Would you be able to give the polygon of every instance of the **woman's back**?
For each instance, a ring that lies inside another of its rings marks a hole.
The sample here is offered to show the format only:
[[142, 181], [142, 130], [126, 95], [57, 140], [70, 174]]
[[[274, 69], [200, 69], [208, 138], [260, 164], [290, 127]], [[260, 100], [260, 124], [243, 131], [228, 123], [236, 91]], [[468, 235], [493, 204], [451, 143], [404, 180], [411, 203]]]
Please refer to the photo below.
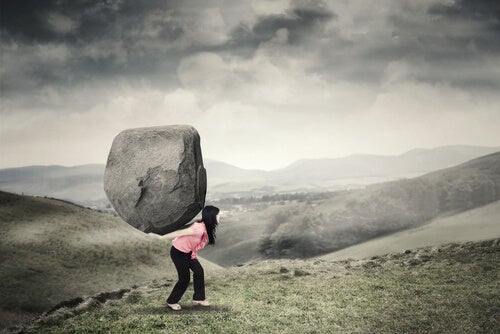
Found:
[[207, 234], [205, 224], [202, 222], [196, 222], [191, 225], [191, 227], [193, 230], [193, 235], [186, 235], [180, 236], [176, 238], [172, 241], [172, 245], [177, 249], [182, 252], [187, 253], [203, 248], [208, 240], [206, 236]]

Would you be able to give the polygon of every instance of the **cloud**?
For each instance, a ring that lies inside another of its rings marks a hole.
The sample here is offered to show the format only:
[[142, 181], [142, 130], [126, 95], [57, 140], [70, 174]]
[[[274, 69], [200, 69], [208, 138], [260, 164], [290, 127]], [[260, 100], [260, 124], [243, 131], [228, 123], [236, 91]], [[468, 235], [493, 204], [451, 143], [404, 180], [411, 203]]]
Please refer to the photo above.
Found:
[[226, 0], [186, 1], [48, 1], [1, 1], [0, 44], [3, 59], [0, 65], [1, 122], [0, 145], [4, 165], [19, 165], [40, 162], [71, 164], [103, 162], [114, 135], [125, 128], [181, 123], [193, 124], [201, 133], [205, 156], [249, 167], [269, 168], [282, 167], [296, 159], [308, 157], [331, 157], [363, 152], [393, 154], [419, 146], [430, 147], [456, 143], [494, 145], [500, 140], [494, 127], [500, 120], [495, 111], [500, 101], [495, 92], [500, 84], [498, 38], [498, 5], [492, 1], [449, 1], [441, 0], [403, 1], [392, 0], [339, 2], [296, 0], [256, 0], [240, 2]]
[[433, 5], [429, 8], [429, 13], [439, 15], [445, 16], [451, 19], [456, 19], [460, 20], [463, 19], [486, 22], [486, 28], [497, 30], [500, 28], [500, 4], [494, 0], [456, 0], [451, 2], [437, 3]]
[[[215, 53], [224, 58], [251, 59], [260, 48], [260, 44], [275, 40], [278, 31], [286, 31], [288, 50], [313, 60], [308, 69], [329, 79], [376, 84], [381, 80], [385, 66], [390, 62], [404, 60], [419, 69], [418, 79], [427, 82], [447, 82], [464, 88], [493, 89], [499, 85], [498, 75], [488, 70], [500, 53], [498, 7], [496, 1], [464, 1], [444, 2], [433, 0], [415, 2], [386, 0], [382, 3], [373, 4], [362, 1], [339, 3], [315, 1], [253, 1], [249, 3], [206, 1], [151, 1], [144, 3], [132, 1], [109, 1], [63, 2], [53, 1], [2, 2], [2, 19], [0, 23], [1, 48], [6, 55], [1, 74], [1, 96], [23, 92], [31, 93], [46, 86], [60, 87], [79, 86], [81, 82], [119, 77], [131, 80], [146, 80], [169, 89], [178, 85], [177, 69], [181, 60], [196, 53]], [[65, 58], [50, 62], [36, 48], [65, 50]]]
[[[16, 2], [3, 1], [2, 6], [2, 19], [0, 23], [1, 46], [6, 55], [1, 75], [1, 94], [31, 93], [46, 86], [77, 86], [82, 82], [98, 79], [106, 80], [111, 77], [125, 77], [131, 80], [150, 80], [159, 85], [169, 86], [178, 83], [175, 74], [179, 59], [189, 53], [191, 48], [204, 48], [225, 43], [227, 38], [224, 20], [214, 1], [203, 2], [204, 7], [200, 8], [201, 2], [193, 2], [187, 6], [181, 1], [152, 1], [145, 3], [139, 3], [135, 1], [103, 1], [71, 2], [47, 1], [42, 5], [40, 1]], [[67, 56], [49, 64], [38, 49], [65, 49]], [[20, 73], [13, 68], [23, 69]]]
[[258, 48], [259, 44], [271, 40], [279, 30], [286, 30], [288, 35], [287, 40], [288, 43], [307, 47], [306, 43], [312, 38], [316, 38], [315, 35], [323, 35], [325, 25], [330, 21], [336, 19], [336, 14], [320, 1], [310, 2], [301, 1], [289, 5], [291, 6], [282, 12], [271, 14], [259, 15], [249, 22], [243, 22], [231, 31], [228, 46], [237, 50], [246, 48], [247, 52], [241, 55], [251, 56], [253, 52]]
[[[414, 2], [410, 1], [385, 1], [381, 3], [351, 2], [347, 5], [343, 4], [332, 4], [337, 15], [337, 19], [328, 23], [330, 35], [324, 38], [328, 41], [318, 46], [318, 71], [325, 70], [332, 77], [348, 81], [379, 83], [384, 74], [384, 69], [390, 62], [403, 61], [410, 63], [417, 70], [416, 79], [430, 83], [445, 82], [462, 88], [481, 91], [486, 89], [493, 91], [500, 85], [498, 71], [486, 73], [485, 68], [491, 69], [499, 57], [498, 22], [496, 15], [486, 14], [488, 11], [498, 13], [498, 5], [491, 1], [467, 2], [468, 6], [463, 6], [461, 2], [448, 2], [431, 0]], [[451, 14], [437, 8], [460, 8], [461, 15]], [[482, 17], [490, 19], [470, 19], [474, 16]], [[485, 14], [477, 14], [476, 6], [480, 8], [480, 12]]]
[[[451, 144], [493, 145], [500, 139], [496, 130], [500, 115], [494, 111], [499, 98], [478, 99], [466, 91], [444, 84], [430, 84], [414, 80], [411, 67], [404, 63], [392, 63], [386, 69], [384, 82], [377, 91], [358, 84], [341, 82], [332, 84], [303, 72], [300, 80], [279, 68], [271, 69], [274, 64], [267, 64], [268, 68], [262, 66], [261, 80], [269, 81], [268, 85], [261, 87], [249, 83], [242, 88], [247, 89], [248, 96], [235, 94], [232, 98], [218, 98], [205, 105], [200, 100], [203, 96], [195, 89], [186, 87], [168, 91], [145, 84], [132, 84], [117, 81], [109, 84], [105, 96], [98, 98], [98, 102], [81, 108], [77, 111], [67, 110], [64, 114], [48, 108], [38, 108], [36, 113], [19, 109], [16, 113], [3, 115], [0, 136], [3, 167], [35, 164], [53, 164], [74, 165], [92, 162], [105, 163], [113, 137], [123, 129], [170, 124], [192, 124], [200, 132], [204, 157], [225, 161], [242, 167], [267, 169], [283, 167], [297, 159], [345, 156], [353, 153], [398, 154], [415, 147], [432, 147]], [[217, 58], [214, 64], [228, 70], [229, 64]], [[84, 100], [92, 99], [93, 89], [78, 97]], [[284, 85], [294, 78], [296, 86]], [[282, 96], [276, 94], [281, 88], [287, 93]]]
[[335, 14], [324, 7], [320, 8], [294, 8], [290, 10], [285, 14], [264, 16], [259, 18], [255, 25], [251, 29], [248, 39], [260, 42], [270, 40], [279, 29], [286, 29], [289, 33], [288, 41], [291, 43], [299, 43], [303, 38], [307, 38], [316, 29], [321, 29], [321, 25], [330, 20], [335, 19]]
[[57, 13], [52, 13], [54, 14], [49, 14], [47, 18], [47, 22], [51, 27], [53, 31], [61, 35], [69, 34], [70, 33], [74, 31], [77, 27], [77, 25], [75, 21], [68, 17]]
[[[500, 31], [500, 4], [496, 1], [465, 1], [459, 1], [431, 3], [417, 12], [412, 4], [407, 4], [403, 7], [414, 15], [410, 18], [402, 12], [390, 16], [390, 22], [398, 36], [398, 48], [406, 51], [400, 55], [419, 68], [418, 79], [427, 82], [446, 82], [466, 89], [477, 90], [485, 89], [494, 90], [500, 83], [499, 73], [486, 73], [485, 68], [491, 68], [500, 55], [500, 42], [498, 38]], [[389, 47], [388, 52], [393, 53], [393, 49]]]

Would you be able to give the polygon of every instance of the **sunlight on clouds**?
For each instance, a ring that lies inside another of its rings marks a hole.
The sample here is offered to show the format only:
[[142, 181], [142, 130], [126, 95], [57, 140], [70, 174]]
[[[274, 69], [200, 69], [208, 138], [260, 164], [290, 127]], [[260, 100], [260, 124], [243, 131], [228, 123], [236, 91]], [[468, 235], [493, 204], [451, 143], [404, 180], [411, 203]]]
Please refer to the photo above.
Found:
[[[434, 84], [419, 82], [412, 78], [407, 64], [400, 63], [388, 65], [386, 80], [381, 86], [380, 92], [372, 105], [361, 120], [360, 126], [365, 128], [368, 133], [379, 134], [375, 138], [380, 146], [385, 148], [402, 151], [411, 147], [434, 147], [442, 145], [459, 144], [483, 144], [484, 133], [494, 133], [496, 128], [495, 121], [500, 123], [500, 116], [492, 113], [491, 105], [480, 97], [476, 97], [465, 91], [450, 86], [444, 83]], [[490, 119], [493, 123], [484, 122], [485, 119]]]
[[234, 75], [233, 70], [220, 56], [214, 53], [202, 52], [185, 58], [181, 61], [177, 71], [180, 79], [185, 88], [191, 90], [197, 94], [204, 106], [206, 106], [214, 103], [219, 99], [221, 95], [226, 95], [229, 97], [239, 86], [238, 78]]
[[[120, 131], [129, 128], [175, 124], [191, 124], [197, 128], [201, 137], [204, 157], [225, 161], [242, 167], [268, 169], [283, 167], [297, 159], [335, 157], [356, 153], [398, 154], [414, 147], [434, 147], [440, 145], [463, 143], [464, 133], [477, 136], [477, 142], [467, 140], [466, 144], [483, 144], [482, 139], [495, 140], [495, 124], [500, 124], [500, 117], [491, 112], [492, 101], [485, 104], [471, 98], [465, 92], [445, 86], [419, 83], [402, 76], [397, 81], [388, 81], [377, 94], [352, 84], [317, 82], [306, 75], [298, 82], [315, 87], [310, 92], [304, 86], [290, 87], [299, 97], [280, 99], [281, 111], [277, 113], [277, 105], [251, 95], [245, 99], [218, 99], [205, 109], [201, 107], [198, 90], [180, 89], [166, 92], [146, 86], [121, 86], [113, 93], [108, 93], [108, 99], [84, 111], [64, 114], [46, 110], [33, 114], [29, 112], [6, 115], [3, 119], [9, 124], [20, 124], [16, 127], [1, 128], [2, 155], [11, 158], [13, 165], [25, 165], [35, 160], [39, 163], [73, 165], [93, 162], [104, 163], [113, 139]], [[10, 146], [9, 142], [24, 143], [22, 152], [18, 151], [17, 146]], [[246, 83], [244, 89], [257, 90], [255, 83]], [[282, 79], [269, 84], [279, 86], [287, 80]], [[343, 108], [348, 112], [336, 113], [334, 107]], [[358, 112], [352, 111], [350, 106], [357, 106]], [[318, 98], [323, 93], [326, 97]], [[484, 137], [490, 131], [490, 136]]]
[[256, 15], [270, 15], [274, 14], [275, 15], [284, 13], [286, 9], [290, 8], [290, 0], [265, 0], [263, 1], [253, 0], [249, 3], [251, 3], [251, 7]]
[[[2, 149], [2, 156], [11, 158], [13, 165], [31, 164], [29, 161], [41, 161], [38, 163], [73, 165], [94, 162], [100, 163], [105, 162], [113, 139], [120, 131], [130, 128], [174, 124], [190, 124], [192, 120], [197, 118], [199, 111], [195, 102], [193, 95], [186, 91], [178, 90], [168, 93], [146, 87], [139, 89], [135, 87], [125, 87], [118, 85], [116, 92], [108, 94], [108, 99], [86, 110], [75, 112], [61, 113], [57, 111], [39, 110], [35, 113], [30, 111], [2, 116], [2, 120], [10, 124], [18, 124], [18, 126], [6, 128], [2, 127], [1, 135]], [[13, 146], [8, 145], [9, 142], [24, 143], [24, 151], [20, 152]]]
[[205, 45], [219, 45], [227, 40], [227, 31], [224, 20], [219, 9], [217, 8], [207, 8], [202, 10], [199, 16], [196, 18], [197, 24], [192, 25], [193, 29], [192, 34], [193, 40], [197, 43]]
[[261, 108], [239, 102], [221, 102], [206, 110], [201, 118], [202, 123], [199, 127], [205, 157], [210, 157], [248, 168], [266, 168], [283, 165], [283, 161], [287, 159], [290, 149], [296, 150], [300, 148], [295, 144], [297, 140], [291, 140], [294, 136], [296, 139], [301, 130], [297, 130], [296, 118], [277, 117], [267, 108]]
[[[260, 108], [271, 107], [277, 108], [271, 112], [302, 113], [306, 110], [311, 113], [355, 113], [367, 107], [374, 98], [374, 91], [371, 87], [344, 82], [334, 82], [328, 81], [318, 73], [309, 72], [308, 68], [312, 66], [312, 61], [286, 44], [287, 34], [286, 29], [280, 29], [272, 40], [261, 45], [252, 58], [247, 60], [236, 58], [224, 59], [217, 54], [205, 52], [196, 54], [182, 60], [178, 69], [178, 74], [185, 88], [192, 91], [198, 98], [203, 108], [208, 108], [218, 103], [229, 101], [235, 101]], [[275, 117], [283, 117], [280, 113]]]

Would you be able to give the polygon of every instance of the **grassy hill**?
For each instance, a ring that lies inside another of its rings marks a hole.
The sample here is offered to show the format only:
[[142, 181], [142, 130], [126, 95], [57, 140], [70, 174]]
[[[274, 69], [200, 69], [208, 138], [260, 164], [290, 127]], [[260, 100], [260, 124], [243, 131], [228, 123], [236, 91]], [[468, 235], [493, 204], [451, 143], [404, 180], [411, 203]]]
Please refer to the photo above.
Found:
[[281, 206], [271, 205], [267, 204], [261, 205], [245, 205], [243, 208], [235, 205], [220, 205], [217, 203], [222, 210], [221, 223], [218, 228], [217, 233], [216, 245], [214, 247], [210, 246], [205, 247], [203, 255], [205, 258], [222, 266], [227, 267], [251, 261], [255, 261], [263, 258], [259, 252], [259, 241], [266, 229], [270, 217], [272, 217]]
[[452, 242], [478, 241], [493, 238], [500, 238], [500, 200], [482, 207], [470, 210], [454, 215], [435, 219], [425, 225], [395, 233], [384, 237], [378, 238], [337, 251], [320, 257], [321, 259], [330, 260], [341, 260], [349, 258], [356, 259], [366, 258], [393, 252], [402, 252], [407, 249], [431, 246], [438, 246]]
[[[395, 233], [420, 227], [439, 217], [447, 217], [500, 200], [500, 153], [495, 153], [454, 167], [427, 174], [417, 178], [401, 180], [373, 185], [364, 189], [326, 193], [322, 196], [311, 196], [311, 194], [296, 194], [287, 200], [285, 195], [277, 196], [277, 200], [261, 201], [245, 199], [236, 200], [232, 199], [215, 202], [223, 211], [223, 222], [218, 231], [217, 247], [207, 247], [204, 257], [225, 267], [265, 258], [305, 258], [324, 254]], [[494, 222], [500, 221], [500, 214], [492, 213], [489, 218], [477, 221], [463, 220], [459, 224], [465, 238], [460, 240], [477, 240], [474, 235], [464, 231], [488, 225], [495, 230]], [[451, 231], [439, 230], [435, 237], [443, 236], [443, 243], [454, 239], [445, 239], [446, 235], [461, 234], [461, 230]], [[486, 239], [496, 235], [485, 235]], [[474, 239], [466, 239], [469, 234]]]
[[[173, 278], [177, 275], [169, 257], [169, 242], [155, 239], [133, 228], [118, 218], [58, 200], [27, 196], [23, 196], [0, 192], [0, 282], [0, 325], [47, 310], [62, 301], [79, 296], [127, 287], [150, 280]], [[211, 271], [221, 269], [217, 265], [204, 261], [207, 271]]]
[[233, 268], [210, 277], [207, 283], [207, 292], [213, 306], [206, 308], [189, 307], [189, 294], [181, 300], [184, 310], [176, 312], [166, 309], [164, 297], [172, 283], [166, 280], [157, 284], [135, 287], [115, 298], [100, 301], [98, 296], [84, 299], [74, 305], [57, 309], [40, 317], [23, 327], [11, 328], [9, 333], [269, 333], [496, 333], [500, 327], [500, 291], [499, 287], [500, 239], [474, 243], [452, 244], [437, 248], [418, 249], [407, 253], [396, 253], [359, 261], [289, 260], [273, 260]]
[[281, 211], [270, 218], [265, 236], [260, 242], [259, 251], [266, 256], [273, 258], [284, 258], [307, 257], [327, 253], [360, 243], [371, 239], [421, 225], [430, 220], [440, 216], [466, 211], [495, 201], [500, 200], [500, 151], [468, 162], [458, 166], [442, 170], [411, 179], [406, 179], [369, 186], [365, 189], [353, 191], [319, 202], [315, 205], [291, 204], [283, 207]]

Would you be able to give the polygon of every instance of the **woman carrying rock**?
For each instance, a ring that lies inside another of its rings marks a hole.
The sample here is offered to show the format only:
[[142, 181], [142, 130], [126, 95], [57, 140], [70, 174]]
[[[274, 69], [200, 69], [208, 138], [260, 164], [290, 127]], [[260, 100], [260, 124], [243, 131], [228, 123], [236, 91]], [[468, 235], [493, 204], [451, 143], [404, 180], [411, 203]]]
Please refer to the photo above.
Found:
[[205, 297], [204, 273], [203, 268], [197, 259], [197, 254], [198, 250], [204, 248], [206, 243], [214, 245], [216, 228], [219, 222], [219, 208], [212, 206], [205, 206], [202, 212], [202, 218], [191, 225], [187, 228], [169, 233], [162, 236], [154, 233], [148, 233], [162, 239], [171, 239], [176, 238], [172, 242], [172, 246], [170, 250], [170, 255], [178, 273], [178, 280], [167, 300], [167, 306], [176, 311], [181, 310], [181, 306], [178, 303], [189, 285], [190, 277], [190, 270], [193, 270], [193, 282], [194, 288], [193, 305], [210, 306]]

